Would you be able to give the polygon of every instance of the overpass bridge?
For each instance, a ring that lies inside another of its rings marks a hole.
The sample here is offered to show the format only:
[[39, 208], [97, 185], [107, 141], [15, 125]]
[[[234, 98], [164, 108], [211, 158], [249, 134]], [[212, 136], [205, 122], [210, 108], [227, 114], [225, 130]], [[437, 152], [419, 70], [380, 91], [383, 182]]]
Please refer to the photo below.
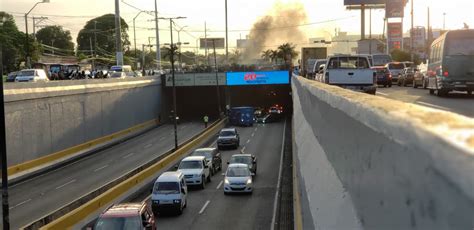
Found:
[[[293, 76], [290, 84], [261, 84], [247, 85], [223, 83], [220, 93], [223, 107], [227, 104], [265, 106], [277, 103], [292, 107], [293, 113], [287, 114], [287, 120], [247, 127], [236, 127], [241, 135], [241, 146], [236, 150], [221, 151], [224, 163], [233, 155], [243, 152], [255, 154], [258, 159], [258, 173], [253, 194], [249, 196], [224, 196], [222, 189], [223, 177], [215, 174], [205, 189], [189, 191], [189, 205], [181, 216], [158, 216], [156, 222], [158, 229], [441, 229], [472, 229], [474, 225], [471, 214], [474, 210], [473, 145], [473, 119], [464, 116], [375, 96], [356, 93]], [[69, 227], [79, 228], [90, 225], [98, 215], [111, 204], [126, 201], [149, 201], [151, 184], [161, 172], [169, 170], [193, 149], [202, 146], [215, 146], [215, 133], [226, 125], [224, 120], [218, 120], [215, 80], [214, 72], [203, 86], [194, 81], [207, 76], [181, 76], [188, 81], [194, 80], [193, 86], [177, 83], [178, 116], [184, 118], [178, 127], [179, 149], [173, 150], [173, 131], [171, 126], [164, 122], [169, 115], [171, 89], [166, 78], [148, 78], [100, 82], [52, 83], [60, 87], [69, 87], [67, 91], [41, 86], [12, 85], [6, 99], [7, 119], [19, 122], [9, 126], [9, 139], [14, 142], [20, 136], [36, 136], [9, 150], [26, 153], [14, 163], [10, 167], [87, 143], [71, 155], [62, 152], [54, 161], [61, 162], [57, 167], [48, 165], [44, 171], [29, 178], [12, 171], [12, 177], [18, 179], [12, 182], [10, 201], [11, 224], [15, 228], [38, 229], [63, 229]], [[37, 125], [45, 121], [51, 127], [69, 127], [60, 138], [37, 137], [43, 133], [54, 136], [57, 130]], [[202, 113], [214, 114], [214, 124], [205, 130], [200, 120]], [[54, 123], [45, 119], [50, 115], [39, 112], [47, 110], [54, 115], [61, 111], [62, 123]], [[39, 169], [31, 166], [17, 169], [26, 175]], [[54, 147], [65, 140], [60, 149], [44, 148], [42, 141]], [[15, 109], [28, 108], [28, 113], [15, 116]], [[59, 102], [62, 110], [50, 109]], [[227, 76], [220, 74], [218, 78], [227, 81]], [[22, 126], [20, 133], [10, 131]], [[95, 140], [107, 136], [105, 140]]]

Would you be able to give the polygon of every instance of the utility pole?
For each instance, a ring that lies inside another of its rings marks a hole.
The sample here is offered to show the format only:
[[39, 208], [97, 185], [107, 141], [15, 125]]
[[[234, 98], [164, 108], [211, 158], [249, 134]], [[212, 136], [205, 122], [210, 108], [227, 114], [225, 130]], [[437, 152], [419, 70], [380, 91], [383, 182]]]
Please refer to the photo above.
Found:
[[94, 53], [92, 43], [92, 37], [89, 37], [90, 46], [90, 50], [92, 65], [92, 70], [96, 69], [95, 68], [94, 57]]
[[361, 40], [364, 40], [365, 38], [365, 4], [361, 4]]
[[208, 48], [207, 33], [207, 25], [205, 21], [205, 27], [204, 25], [205, 31], [204, 29], [205, 35], [205, 54], [207, 61], [207, 65], [210, 66], [210, 61], [208, 53]]
[[123, 65], [123, 54], [122, 50], [121, 31], [121, 22], [119, 4], [119, 0], [115, 0], [115, 27], [116, 47], [116, 64], [120, 66]]
[[225, 63], [227, 67], [229, 65], [228, 60], [228, 22], [227, 5], [227, 0], [225, 0], [225, 27], [226, 39], [225, 37], [226, 45], [226, 51], [225, 49], [226, 54], [226, 58]]
[[369, 42], [370, 40], [369, 45], [369, 53], [371, 56], [372, 52], [372, 8], [370, 8], [369, 11]]
[[28, 16], [31, 12], [38, 4], [43, 3], [49, 3], [49, 0], [42, 0], [41, 2], [37, 2], [24, 16], [25, 20], [25, 34], [26, 52], [26, 59], [25, 57], [26, 67], [29, 68], [30, 68], [31, 65], [30, 60], [30, 52], [29, 41], [28, 24]]
[[[426, 58], [428, 58], [430, 54], [430, 49], [432, 41], [432, 34], [430, 22], [430, 9], [431, 8], [427, 7], [427, 38], [426, 51]], [[426, 64], [428, 64], [427, 62]]]
[[217, 100], [218, 112], [218, 117], [222, 116], [221, 115], [220, 95], [219, 89], [218, 72], [217, 60], [216, 56], [215, 39], [212, 39], [213, 44], [214, 58], [214, 62], [216, 81]]
[[[8, 178], [7, 151], [6, 140], [5, 112], [3, 80], [0, 83], [0, 103], [1, 101], [0, 110], [0, 142], [1, 166], [2, 188], [2, 209], [3, 219], [2, 217], [3, 225], [3, 230], [10, 230], [9, 211]], [[4, 42], [0, 41], [0, 75], [3, 79], [3, 69], [2, 48], [3, 43]], [[0, 19], [0, 31], [3, 35], [3, 26], [7, 19], [8, 18], [2, 17]]]
[[160, 70], [162, 69], [161, 62], [161, 52], [159, 34], [159, 26], [157, 6], [157, 0], [155, 0], [155, 27], [156, 43], [156, 47], [157, 53], [156, 51], [157, 66], [158, 70]]
[[443, 16], [443, 31], [446, 29], [445, 24], [445, 18], [446, 14], [444, 11]]
[[411, 0], [411, 24], [410, 41], [410, 45], [411, 61], [414, 62], [414, 4], [414, 0]]
[[[32, 17], [33, 21], [33, 36], [36, 41], [36, 27], [38, 26], [37, 24], [41, 23], [44, 19], [48, 19], [48, 17]], [[40, 21], [36, 22], [37, 18]]]
[[138, 60], [137, 62], [138, 58], [137, 53], [136, 40], [136, 36], [135, 21], [138, 16], [143, 12], [145, 11], [140, 11], [133, 19], [133, 26], [134, 42], [134, 54], [135, 58], [136, 62], [135, 60], [135, 66], [136, 64], [135, 68], [138, 68], [138, 64], [137, 66]]
[[186, 17], [178, 17], [168, 18], [160, 17], [159, 19], [169, 20], [170, 22], [170, 35], [171, 39], [170, 50], [170, 57], [171, 67], [172, 79], [173, 99], [173, 108], [174, 138], [175, 150], [179, 149], [178, 148], [177, 126], [177, 115], [176, 94], [175, 76], [174, 59], [174, 51], [176, 47], [173, 43], [173, 19], [183, 19]]

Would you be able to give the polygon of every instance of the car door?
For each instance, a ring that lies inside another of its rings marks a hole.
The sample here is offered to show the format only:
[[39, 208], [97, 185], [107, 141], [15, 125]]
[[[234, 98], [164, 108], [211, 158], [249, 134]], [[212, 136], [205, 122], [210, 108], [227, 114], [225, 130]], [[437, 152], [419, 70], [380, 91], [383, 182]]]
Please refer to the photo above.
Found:
[[205, 158], [202, 162], [203, 167], [204, 171], [204, 174], [206, 178], [209, 177], [210, 177], [210, 167], [208, 167], [206, 163], [206, 159]]

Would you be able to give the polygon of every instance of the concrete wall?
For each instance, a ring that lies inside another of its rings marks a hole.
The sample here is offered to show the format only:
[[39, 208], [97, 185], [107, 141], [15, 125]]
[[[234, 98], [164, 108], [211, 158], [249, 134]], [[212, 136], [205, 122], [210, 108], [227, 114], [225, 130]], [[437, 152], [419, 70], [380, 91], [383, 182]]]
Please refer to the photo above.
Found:
[[160, 78], [145, 77], [132, 79], [113, 79], [66, 81], [42, 83], [14, 83], [5, 85], [5, 105], [7, 140], [8, 162], [9, 166], [30, 160], [107, 135], [156, 118], [160, 115], [162, 95]]
[[293, 78], [294, 128], [294, 153], [296, 157], [304, 229], [474, 229], [474, 120], [469, 118], [450, 113], [350, 91], [297, 77]]

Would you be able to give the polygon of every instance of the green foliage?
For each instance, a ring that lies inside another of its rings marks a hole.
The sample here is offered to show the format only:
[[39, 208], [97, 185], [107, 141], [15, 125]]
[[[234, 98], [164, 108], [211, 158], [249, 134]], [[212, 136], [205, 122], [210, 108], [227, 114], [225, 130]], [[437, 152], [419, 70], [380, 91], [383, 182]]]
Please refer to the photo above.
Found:
[[[102, 16], [95, 18], [87, 22], [83, 29], [79, 33], [77, 39], [78, 48], [78, 52], [83, 53], [89, 54], [89, 50], [94, 49], [94, 34], [96, 35], [97, 41], [97, 50], [102, 50], [109, 53], [115, 53], [115, 14], [107, 14]], [[128, 29], [127, 23], [121, 18], [121, 31], [122, 47], [126, 52], [129, 48], [130, 44], [129, 38], [127, 33]], [[100, 51], [98, 55], [101, 55]], [[92, 48], [91, 45], [91, 41], [92, 43]]]
[[[62, 50], [58, 51], [56, 49], [55, 53], [58, 53], [66, 55], [70, 55], [74, 53], [74, 46], [71, 35], [70, 31], [64, 29], [60, 26], [48, 26], [39, 30], [36, 34], [37, 41], [45, 45], [55, 47]], [[45, 53], [52, 53], [52, 50], [46, 50]]]
[[[26, 50], [25, 43], [26, 38], [24, 33], [19, 31], [17, 26], [15, 23], [13, 16], [4, 12], [0, 11], [0, 18], [5, 18], [7, 19], [3, 26], [0, 26], [0, 44], [2, 48], [4, 72], [8, 73], [20, 69], [20, 63], [25, 61]], [[39, 56], [40, 48], [34, 40], [32, 36], [29, 36], [28, 40], [29, 44], [31, 57], [33, 61], [37, 60]]]
[[[392, 49], [391, 55], [393, 60], [401, 62], [406, 61], [411, 61], [411, 54], [410, 52], [406, 52], [398, 49], [394, 49], [393, 51]], [[414, 54], [414, 62], [417, 66], [418, 65], [422, 62], [419, 56], [420, 55]]]

